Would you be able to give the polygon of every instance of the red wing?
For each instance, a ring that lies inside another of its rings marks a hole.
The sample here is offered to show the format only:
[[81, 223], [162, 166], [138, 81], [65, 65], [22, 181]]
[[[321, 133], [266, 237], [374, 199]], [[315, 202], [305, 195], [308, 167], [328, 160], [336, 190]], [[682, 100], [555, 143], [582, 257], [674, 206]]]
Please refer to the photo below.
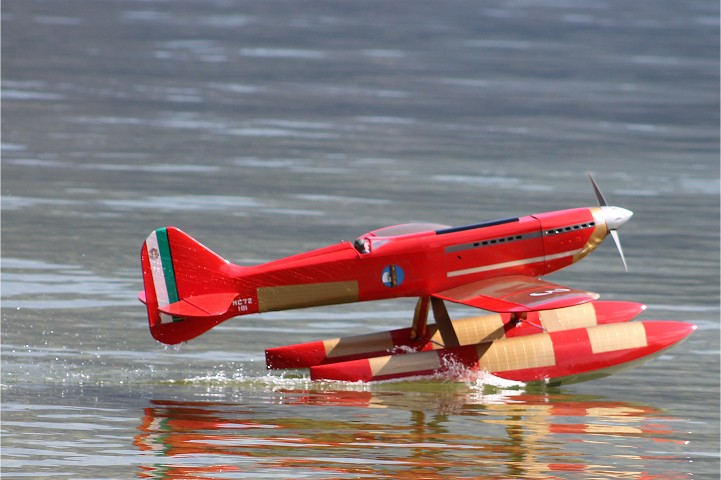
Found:
[[581, 304], [597, 299], [599, 295], [592, 292], [582, 291], [559, 285], [534, 278], [520, 275], [516, 275], [475, 282], [434, 294], [434, 297], [486, 310], [497, 312], [510, 312], [515, 313], [545, 310], [567, 307]]

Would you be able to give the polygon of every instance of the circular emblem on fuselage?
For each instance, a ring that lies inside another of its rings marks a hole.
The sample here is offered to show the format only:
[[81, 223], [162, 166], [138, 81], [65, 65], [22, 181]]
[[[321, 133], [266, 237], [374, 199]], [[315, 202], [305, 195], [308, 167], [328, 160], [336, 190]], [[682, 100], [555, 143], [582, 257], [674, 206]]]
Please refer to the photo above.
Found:
[[390, 265], [383, 270], [381, 279], [383, 284], [388, 287], [394, 287], [398, 286], [402, 284], [404, 280], [404, 273], [403, 269], [399, 266], [395, 265]]

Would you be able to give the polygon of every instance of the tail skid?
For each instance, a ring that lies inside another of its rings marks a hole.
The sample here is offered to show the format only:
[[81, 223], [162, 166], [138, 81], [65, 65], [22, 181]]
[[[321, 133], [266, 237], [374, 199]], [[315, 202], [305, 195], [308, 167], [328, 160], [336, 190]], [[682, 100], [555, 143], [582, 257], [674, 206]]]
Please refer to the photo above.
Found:
[[154, 339], [167, 344], [177, 344], [194, 338], [227, 319], [239, 313], [233, 309], [236, 300], [240, 295], [237, 282], [238, 271], [243, 268], [230, 263], [175, 227], [159, 228], [149, 235], [141, 250], [141, 260], [145, 290], [138, 296], [147, 307], [150, 330]]

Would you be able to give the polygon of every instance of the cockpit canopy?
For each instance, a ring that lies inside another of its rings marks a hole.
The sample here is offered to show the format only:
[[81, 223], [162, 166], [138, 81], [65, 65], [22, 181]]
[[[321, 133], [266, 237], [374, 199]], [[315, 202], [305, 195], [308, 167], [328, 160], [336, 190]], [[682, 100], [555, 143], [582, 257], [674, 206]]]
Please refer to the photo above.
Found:
[[425, 232], [433, 232], [444, 229], [450, 228], [446, 225], [431, 223], [408, 223], [398, 225], [390, 226], [371, 231], [357, 238], [354, 242], [354, 246], [361, 254], [366, 254], [380, 247], [392, 238], [417, 234]]

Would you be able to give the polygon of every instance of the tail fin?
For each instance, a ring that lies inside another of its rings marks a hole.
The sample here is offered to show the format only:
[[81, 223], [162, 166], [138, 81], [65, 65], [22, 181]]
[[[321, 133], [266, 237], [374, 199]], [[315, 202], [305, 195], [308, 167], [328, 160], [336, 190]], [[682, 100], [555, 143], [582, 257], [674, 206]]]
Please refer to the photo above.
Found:
[[145, 241], [141, 253], [144, 288], [139, 297], [142, 302], [146, 304], [151, 334], [156, 340], [168, 344], [175, 344], [190, 340], [225, 320], [240, 313], [238, 308], [233, 309], [236, 299], [240, 296], [237, 278], [243, 268], [232, 264], [207, 248], [177, 228], [167, 227], [152, 232]]

